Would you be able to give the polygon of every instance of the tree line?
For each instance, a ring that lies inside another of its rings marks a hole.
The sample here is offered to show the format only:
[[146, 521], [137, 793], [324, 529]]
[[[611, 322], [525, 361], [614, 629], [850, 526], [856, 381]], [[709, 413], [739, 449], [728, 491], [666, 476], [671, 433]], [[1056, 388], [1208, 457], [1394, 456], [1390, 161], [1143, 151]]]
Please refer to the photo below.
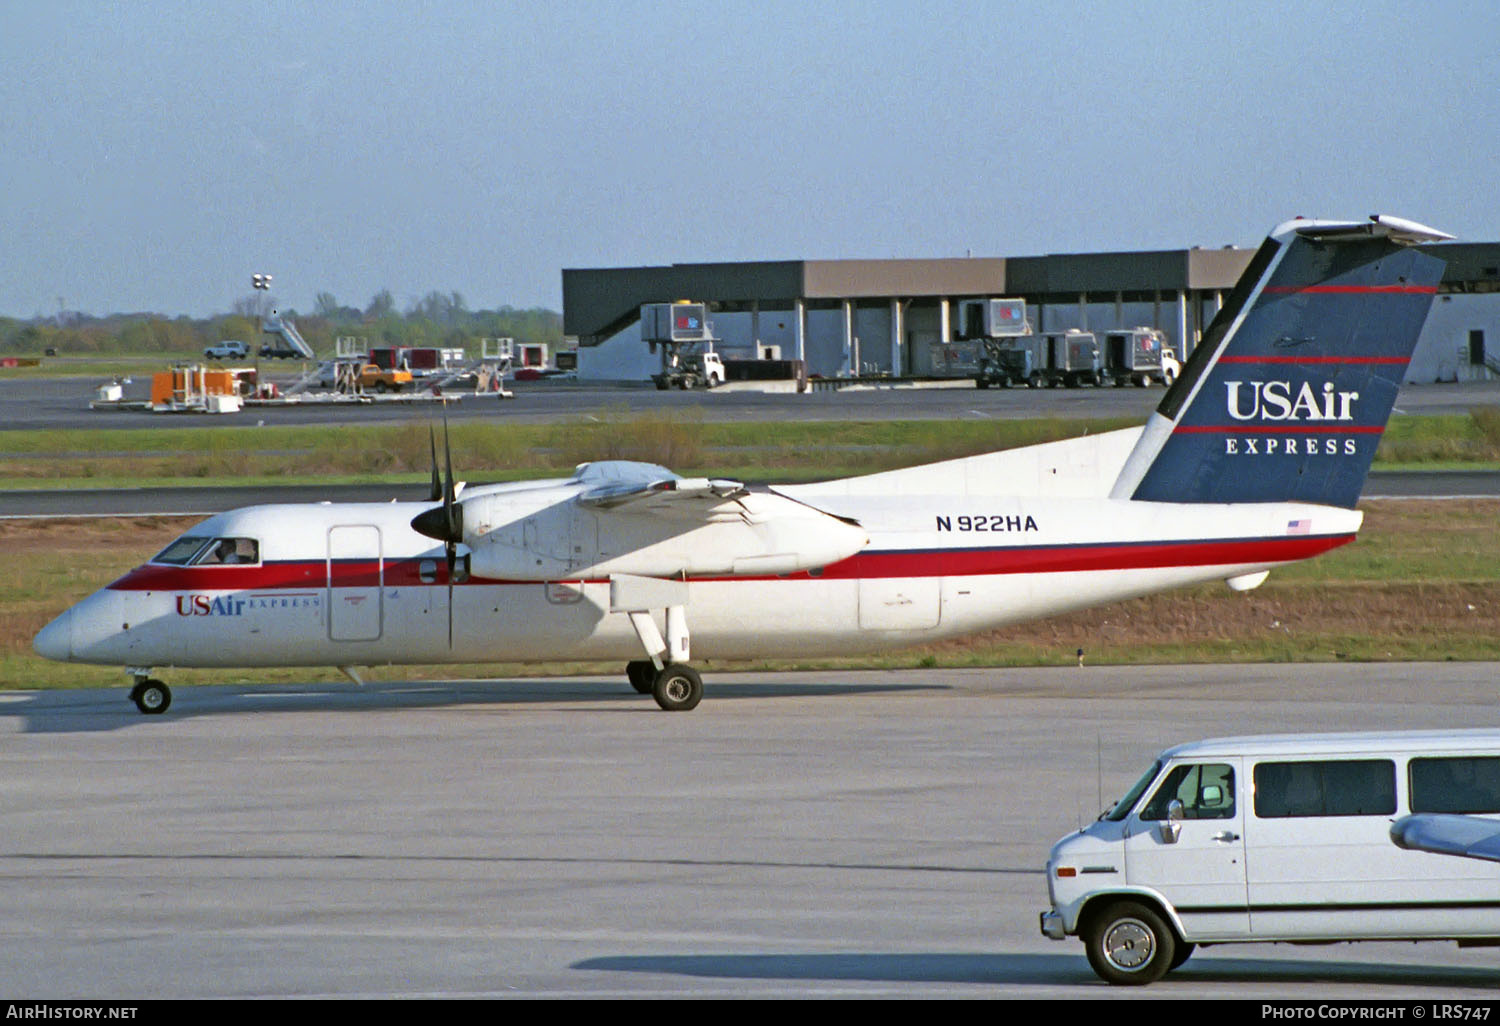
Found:
[[[281, 315], [295, 322], [299, 332], [316, 352], [332, 352], [337, 336], [363, 336], [372, 345], [430, 346], [466, 346], [483, 337], [510, 337], [522, 342], [544, 342], [557, 349], [563, 339], [561, 314], [545, 308], [520, 309], [508, 306], [485, 310], [469, 310], [461, 294], [432, 291], [400, 311], [389, 289], [382, 289], [363, 308], [341, 305], [331, 293], [318, 292], [312, 311], [304, 315], [293, 309], [281, 310]], [[125, 313], [96, 316], [71, 311], [28, 320], [0, 317], [0, 352], [37, 356], [53, 349], [58, 355], [104, 353], [190, 353], [222, 340], [236, 339], [258, 349], [261, 339], [261, 319], [277, 306], [275, 298], [259, 293], [235, 302], [233, 312], [202, 318], [146, 313]]]

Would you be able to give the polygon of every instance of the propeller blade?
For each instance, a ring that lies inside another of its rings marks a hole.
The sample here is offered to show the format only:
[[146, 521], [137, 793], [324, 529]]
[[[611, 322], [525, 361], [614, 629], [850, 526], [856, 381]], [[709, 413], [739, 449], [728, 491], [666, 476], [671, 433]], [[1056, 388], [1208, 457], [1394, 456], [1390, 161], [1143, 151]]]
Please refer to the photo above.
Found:
[[455, 542], [449, 541], [446, 546], [447, 578], [447, 592], [448, 644], [451, 650], [453, 646], [453, 597], [454, 571], [457, 559]]
[[454, 480], [446, 420], [444, 416], [446, 480], [440, 481], [435, 448], [435, 439], [432, 439], [433, 456], [432, 471], [432, 501], [441, 500], [442, 504], [425, 510], [410, 521], [413, 530], [426, 537], [446, 543], [450, 547], [463, 539], [463, 506], [456, 501], [456, 484]]
[[444, 483], [443, 499], [445, 520], [449, 538], [456, 538], [462, 535], [462, 508], [456, 505], [455, 481], [452, 468], [451, 449], [446, 411], [444, 408], [445, 446], [445, 461], [446, 479]]
[[[445, 433], [445, 459], [446, 479], [443, 492], [443, 513], [445, 533], [445, 551], [447, 566], [447, 583], [448, 597], [447, 608], [448, 630], [448, 643], [451, 650], [453, 642], [453, 579], [457, 556], [456, 543], [463, 537], [462, 506], [456, 504], [455, 483], [452, 469], [451, 448], [445, 402], [443, 408], [443, 418]], [[434, 463], [434, 478], [436, 475], [436, 468]]]
[[435, 446], [435, 429], [429, 424], [430, 445], [431, 453], [431, 483], [429, 500], [435, 502], [442, 498], [443, 492], [440, 478]]

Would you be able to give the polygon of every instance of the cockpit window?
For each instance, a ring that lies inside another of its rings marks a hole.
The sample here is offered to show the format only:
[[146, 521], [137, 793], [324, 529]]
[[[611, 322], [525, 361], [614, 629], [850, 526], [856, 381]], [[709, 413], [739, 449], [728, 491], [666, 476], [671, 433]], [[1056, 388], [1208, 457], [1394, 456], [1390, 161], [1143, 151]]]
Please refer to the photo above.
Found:
[[211, 539], [201, 536], [185, 536], [177, 539], [170, 544], [161, 552], [153, 558], [152, 562], [173, 565], [187, 565]]
[[153, 558], [154, 563], [183, 566], [188, 565], [235, 565], [256, 564], [260, 562], [258, 540], [250, 538], [212, 538], [201, 536], [184, 536], [174, 541], [165, 549]]
[[258, 540], [247, 538], [219, 538], [214, 540], [193, 561], [193, 565], [235, 565], [254, 564], [259, 562]]

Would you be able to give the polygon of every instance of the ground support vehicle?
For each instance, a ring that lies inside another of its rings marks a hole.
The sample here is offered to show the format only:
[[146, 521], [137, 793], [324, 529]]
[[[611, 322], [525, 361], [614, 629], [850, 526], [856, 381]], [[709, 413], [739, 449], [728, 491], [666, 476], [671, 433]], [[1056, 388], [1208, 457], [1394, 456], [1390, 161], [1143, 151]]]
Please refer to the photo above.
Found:
[[703, 387], [715, 388], [726, 380], [724, 365], [718, 353], [706, 352], [686, 355], [671, 354], [664, 362], [663, 370], [651, 378], [659, 391], [671, 388], [688, 389]]
[[1147, 984], [1184, 963], [1198, 945], [1244, 942], [1322, 943], [1363, 940], [1454, 940], [1463, 946], [1500, 945], [1500, 865], [1469, 849], [1462, 855], [1413, 845], [1411, 837], [1458, 820], [1467, 833], [1500, 835], [1500, 731], [1489, 729], [1218, 738], [1178, 746], [1163, 752], [1132, 788], [1094, 823], [1055, 843], [1046, 865], [1050, 907], [1040, 915], [1040, 931], [1051, 939], [1079, 936], [1096, 973], [1111, 984]]
[[1002, 388], [1017, 385], [1036, 386], [1033, 377], [1036, 373], [1035, 348], [1027, 338], [998, 341], [987, 341], [984, 346], [984, 355], [980, 357], [975, 382], [977, 388], [986, 389], [993, 385]]
[[1045, 384], [1049, 387], [1065, 386], [1073, 389], [1084, 385], [1100, 385], [1103, 380], [1103, 366], [1096, 337], [1090, 332], [1072, 329], [1064, 332], [1052, 332], [1039, 335], [1037, 366], [1028, 382], [1035, 387]]
[[209, 346], [204, 349], [204, 357], [210, 359], [242, 359], [248, 356], [248, 347], [244, 342], [232, 340], [225, 340]]
[[1133, 329], [1106, 332], [1104, 336], [1103, 354], [1105, 366], [1104, 379], [1119, 387], [1129, 383], [1144, 387], [1154, 381], [1170, 386], [1181, 367], [1172, 355], [1165, 334], [1157, 329], [1138, 327]]
[[414, 377], [410, 371], [398, 368], [382, 368], [373, 363], [366, 363], [360, 369], [357, 376], [359, 391], [373, 391], [379, 393], [404, 391], [413, 387]]

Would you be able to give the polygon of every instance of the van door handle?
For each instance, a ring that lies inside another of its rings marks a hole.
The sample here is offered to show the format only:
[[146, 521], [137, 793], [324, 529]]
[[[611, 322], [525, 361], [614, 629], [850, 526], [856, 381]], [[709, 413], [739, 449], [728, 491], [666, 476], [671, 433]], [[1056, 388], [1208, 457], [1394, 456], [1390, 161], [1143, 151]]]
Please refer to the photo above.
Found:
[[1238, 834], [1228, 830], [1220, 832], [1213, 837], [1214, 840], [1222, 842], [1231, 842], [1236, 841], [1240, 838]]

